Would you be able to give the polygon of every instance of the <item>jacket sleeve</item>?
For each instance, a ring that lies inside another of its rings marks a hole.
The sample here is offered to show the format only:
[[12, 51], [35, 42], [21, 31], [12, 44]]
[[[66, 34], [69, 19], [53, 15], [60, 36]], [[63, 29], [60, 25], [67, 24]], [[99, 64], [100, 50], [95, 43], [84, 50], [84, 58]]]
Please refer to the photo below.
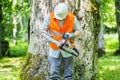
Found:
[[49, 26], [50, 22], [50, 14], [46, 16], [43, 21], [42, 28], [43, 30], [47, 30]]
[[81, 29], [80, 23], [74, 15], [74, 28], [75, 32], [76, 30], [80, 31]]

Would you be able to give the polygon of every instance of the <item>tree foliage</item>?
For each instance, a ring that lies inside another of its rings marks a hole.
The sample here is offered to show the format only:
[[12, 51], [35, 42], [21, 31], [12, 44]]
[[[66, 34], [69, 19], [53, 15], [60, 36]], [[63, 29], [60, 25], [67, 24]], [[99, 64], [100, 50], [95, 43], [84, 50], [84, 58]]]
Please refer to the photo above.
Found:
[[114, 0], [101, 0], [101, 6], [102, 14], [103, 24], [108, 27], [110, 28], [115, 27], [116, 27], [116, 23], [115, 10], [115, 5]]
[[13, 34], [12, 30], [13, 32], [13, 15], [16, 15], [17, 17], [17, 25], [18, 27], [17, 28], [19, 32], [17, 33], [20, 33], [27, 29], [28, 28], [24, 28], [27, 27], [27, 23], [29, 16], [29, 7], [28, 0], [2, 0], [2, 6], [3, 20], [2, 22], [5, 29], [4, 33], [5, 37], [10, 37], [8, 38], [12, 37], [12, 32]]
[[[8, 39], [13, 39], [14, 35], [13, 34], [13, 30], [15, 30], [14, 27], [14, 22], [15, 22], [14, 18], [16, 17], [16, 31], [18, 31], [17, 33], [17, 37], [21, 37], [23, 34], [24, 33], [27, 31], [27, 25], [29, 14], [29, 9], [28, 0], [0, 0], [0, 19], [1, 17], [0, 22], [0, 31], [1, 29], [0, 34], [0, 46], [2, 54], [6, 54], [4, 53], [8, 52], [9, 49], [7, 47], [9, 46], [9, 42], [5, 40]], [[7, 45], [5, 44], [8, 43]], [[15, 35], [16, 37], [16, 34]]]
[[[8, 37], [12, 38], [13, 20], [13, 14], [16, 14], [18, 22], [17, 26], [18, 32], [20, 34], [17, 34], [22, 36], [25, 32], [26, 34], [27, 30], [27, 23], [29, 16], [30, 9], [29, 4], [30, 6], [29, 1], [29, 0], [1, 0], [2, 6], [3, 20], [3, 24], [5, 28], [6, 29], [2, 31], [6, 32], [3, 34], [7, 37]], [[116, 27], [116, 23], [115, 12], [115, 8], [114, 4], [115, 6], [114, 0], [101, 0], [101, 6], [102, 14], [103, 24], [108, 27], [110, 28], [115, 27]], [[13, 5], [13, 1], [14, 2], [16, 1], [16, 6]], [[76, 6], [77, 9], [79, 6]], [[77, 11], [73, 12], [76, 13]], [[74, 9], [72, 10], [74, 11]]]

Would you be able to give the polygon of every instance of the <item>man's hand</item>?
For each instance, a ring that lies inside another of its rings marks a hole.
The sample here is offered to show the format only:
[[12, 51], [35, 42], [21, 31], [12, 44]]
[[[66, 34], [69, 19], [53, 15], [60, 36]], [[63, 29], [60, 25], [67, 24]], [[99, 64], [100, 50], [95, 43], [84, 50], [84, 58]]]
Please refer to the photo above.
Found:
[[81, 32], [80, 31], [76, 31], [73, 33], [74, 32], [70, 33], [65, 33], [65, 35], [67, 35], [69, 39], [75, 39], [75, 38], [80, 36]]
[[68, 39], [70, 34], [71, 33], [64, 33], [62, 36], [63, 39]]
[[59, 42], [61, 44], [58, 46], [66, 46], [68, 44], [66, 43], [69, 38], [70, 40], [70, 37], [71, 33], [64, 33], [62, 36], [63, 39]]
[[64, 39], [74, 39], [75, 36], [74, 33], [64, 33], [62, 37]]

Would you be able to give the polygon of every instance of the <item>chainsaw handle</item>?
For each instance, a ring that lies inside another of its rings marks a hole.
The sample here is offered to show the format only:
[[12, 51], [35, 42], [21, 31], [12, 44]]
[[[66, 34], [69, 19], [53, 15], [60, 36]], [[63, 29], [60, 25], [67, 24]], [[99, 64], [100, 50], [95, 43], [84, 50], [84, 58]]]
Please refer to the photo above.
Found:
[[[75, 53], [73, 52], [68, 51], [63, 48], [63, 46], [59, 46], [59, 47], [62, 50], [69, 53], [69, 54], [72, 54], [72, 55], [76, 56], [76, 57], [79, 56], [79, 53], [78, 50], [75, 48], [72, 49], [75, 51]], [[75, 53], [77, 53], [75, 54]]]

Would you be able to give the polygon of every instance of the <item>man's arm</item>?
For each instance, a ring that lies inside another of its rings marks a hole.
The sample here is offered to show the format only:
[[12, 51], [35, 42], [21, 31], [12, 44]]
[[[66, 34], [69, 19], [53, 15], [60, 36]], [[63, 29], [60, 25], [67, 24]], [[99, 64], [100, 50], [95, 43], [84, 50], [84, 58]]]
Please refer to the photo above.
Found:
[[68, 33], [69, 37], [69, 38], [73, 39], [80, 36], [82, 31], [81, 32], [81, 27], [79, 22], [75, 16], [74, 19], [74, 32], [72, 33]]
[[81, 28], [80, 23], [75, 16], [74, 25], [74, 30], [75, 30], [74, 34], [75, 38], [81, 35]]
[[50, 15], [47, 15], [44, 19], [42, 26], [42, 31], [47, 31], [48, 28], [50, 23]]
[[77, 30], [77, 31], [74, 32], [74, 36], [75, 38], [80, 36], [81, 32]]

